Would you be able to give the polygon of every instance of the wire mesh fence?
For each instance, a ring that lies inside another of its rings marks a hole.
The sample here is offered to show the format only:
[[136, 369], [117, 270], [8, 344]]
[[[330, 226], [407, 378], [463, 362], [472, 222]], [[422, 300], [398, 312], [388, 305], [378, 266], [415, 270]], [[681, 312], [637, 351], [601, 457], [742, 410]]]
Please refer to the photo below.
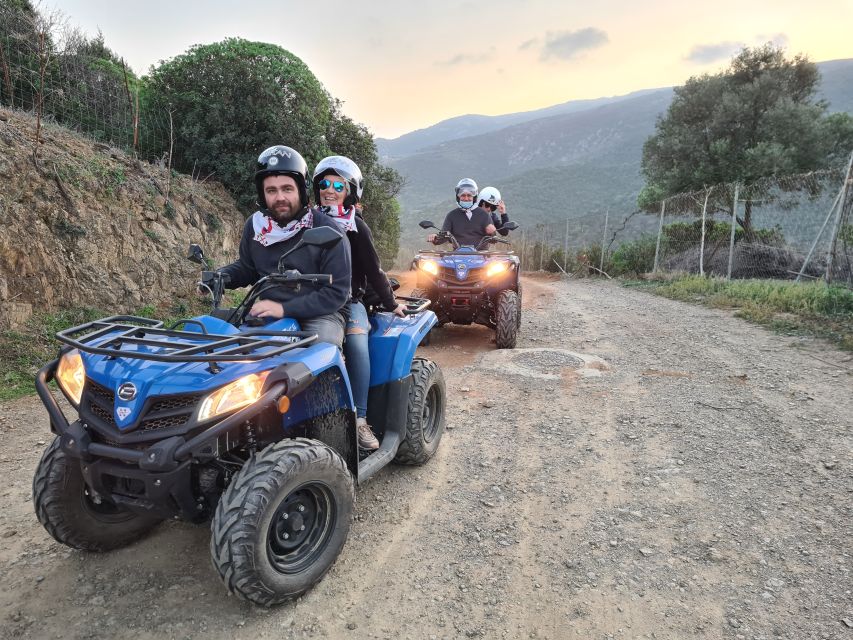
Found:
[[122, 60], [105, 47], [102, 36], [91, 39], [69, 25], [58, 11], [31, 10], [4, 3], [0, 17], [0, 105], [34, 113], [39, 120], [33, 147], [38, 148], [41, 125], [46, 122], [54, 122], [88, 135], [97, 141], [135, 151], [142, 159], [155, 160], [168, 149], [170, 132], [169, 113], [148, 107], [141, 82]]
[[691, 273], [732, 278], [818, 279], [853, 287], [853, 188], [850, 163], [843, 167], [797, 175], [770, 178], [747, 185], [723, 184], [671, 197], [644, 210], [602, 209], [579, 217], [519, 230], [513, 239], [514, 249], [521, 255], [523, 269], [583, 274], [634, 275], [645, 273]]

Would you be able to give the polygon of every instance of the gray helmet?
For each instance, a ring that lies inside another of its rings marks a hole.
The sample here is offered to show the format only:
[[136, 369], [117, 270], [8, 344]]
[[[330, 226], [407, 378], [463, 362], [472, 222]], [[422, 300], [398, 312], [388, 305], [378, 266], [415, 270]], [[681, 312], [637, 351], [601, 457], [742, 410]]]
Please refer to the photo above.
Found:
[[263, 188], [263, 181], [267, 176], [276, 175], [285, 175], [294, 179], [299, 193], [300, 205], [303, 208], [309, 205], [308, 188], [308, 169], [307, 164], [301, 154], [289, 147], [282, 145], [278, 145], [267, 148], [259, 156], [257, 162], [257, 169], [254, 177], [257, 195], [257, 204], [262, 210], [266, 210], [266, 201]]
[[459, 203], [459, 195], [464, 191], [472, 193], [474, 202], [476, 203], [478, 194], [478, 187], [475, 181], [469, 178], [462, 178], [457, 184], [455, 188], [456, 201]]
[[319, 183], [323, 176], [333, 173], [343, 178], [349, 185], [348, 194], [344, 201], [344, 206], [349, 207], [359, 202], [363, 194], [364, 186], [364, 179], [361, 171], [354, 161], [347, 157], [338, 155], [326, 157], [319, 162], [313, 173], [313, 188], [316, 202], [320, 204]]

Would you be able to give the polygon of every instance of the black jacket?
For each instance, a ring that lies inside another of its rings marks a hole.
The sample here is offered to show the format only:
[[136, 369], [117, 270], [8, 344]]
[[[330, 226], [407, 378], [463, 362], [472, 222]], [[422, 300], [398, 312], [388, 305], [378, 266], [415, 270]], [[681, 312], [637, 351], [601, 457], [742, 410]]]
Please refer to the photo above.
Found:
[[[303, 284], [297, 292], [288, 287], [278, 287], [264, 293], [262, 297], [283, 304], [285, 316], [297, 319], [307, 319], [336, 312], [342, 308], [349, 299], [352, 273], [349, 243], [343, 240], [329, 249], [306, 246], [292, 253], [285, 261], [284, 269], [296, 269], [304, 274], [315, 273], [331, 274], [333, 281], [331, 285], [314, 286]], [[277, 271], [279, 258], [298, 243], [304, 230], [286, 240], [266, 246], [254, 240], [254, 230], [251, 216], [245, 223], [240, 243], [238, 260], [220, 270], [230, 277], [229, 289], [252, 285], [263, 277]], [[313, 216], [313, 227], [328, 226], [338, 231], [336, 223], [322, 212], [314, 211]]]
[[361, 301], [367, 289], [368, 284], [379, 298], [384, 308], [392, 312], [396, 307], [396, 300], [388, 279], [385, 273], [381, 268], [380, 260], [375, 248], [370, 228], [360, 215], [355, 214], [356, 231], [347, 231], [346, 236], [350, 244], [352, 267], [352, 300]]
[[385, 309], [392, 312], [396, 307], [397, 303], [386, 274], [382, 271], [379, 257], [374, 246], [372, 235], [369, 227], [360, 217], [356, 216], [356, 231], [349, 231], [346, 235], [350, 243], [352, 262], [352, 298], [359, 302], [364, 294], [368, 282], [373, 290], [379, 297]]
[[509, 229], [502, 229], [502, 226], [508, 222], [509, 218], [507, 213], [499, 214], [497, 210], [490, 213], [492, 222], [495, 226], [498, 234], [506, 237], [509, 233]]
[[469, 220], [464, 209], [458, 207], [448, 213], [442, 227], [442, 231], [449, 231], [456, 239], [460, 245], [468, 245], [476, 247], [486, 234], [486, 228], [492, 221], [490, 214], [481, 207], [475, 207], [471, 209], [471, 219]]

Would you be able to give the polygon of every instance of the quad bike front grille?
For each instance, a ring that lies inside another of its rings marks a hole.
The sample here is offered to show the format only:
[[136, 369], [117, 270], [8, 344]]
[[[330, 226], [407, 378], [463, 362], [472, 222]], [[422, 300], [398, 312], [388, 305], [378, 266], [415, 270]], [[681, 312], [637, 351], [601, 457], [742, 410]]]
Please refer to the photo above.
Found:
[[460, 283], [477, 282], [483, 279], [485, 274], [484, 269], [481, 267], [472, 268], [467, 271], [466, 279], [461, 281], [457, 279], [456, 270], [452, 267], [446, 267], [442, 266], [439, 275], [441, 279], [455, 283]]
[[199, 399], [199, 394], [189, 394], [191, 395], [171, 396], [166, 396], [159, 399], [153, 404], [149, 410], [150, 413], [156, 413], [164, 410], [184, 408], [189, 407], [194, 408]]
[[90, 379], [87, 379], [86, 384], [86, 388], [94, 395], [98, 398], [107, 402], [112, 406], [114, 403], [114, 392], [111, 390], [97, 383]]
[[112, 413], [106, 410], [102, 407], [94, 402], [90, 402], [89, 407], [92, 413], [100, 419], [100, 420], [113, 427], [117, 427]]
[[139, 429], [142, 431], [149, 431], [174, 427], [183, 425], [188, 421], [191, 416], [191, 412], [183, 414], [152, 419], [143, 420]]
[[[184, 394], [171, 396], [157, 396], [150, 398], [137, 422], [126, 432], [148, 432], [179, 427], [190, 421], [197, 405], [203, 394]], [[84, 402], [90, 416], [96, 420], [102, 428], [109, 430], [119, 430], [114, 416], [115, 404], [115, 393], [106, 387], [88, 378], [85, 389]]]

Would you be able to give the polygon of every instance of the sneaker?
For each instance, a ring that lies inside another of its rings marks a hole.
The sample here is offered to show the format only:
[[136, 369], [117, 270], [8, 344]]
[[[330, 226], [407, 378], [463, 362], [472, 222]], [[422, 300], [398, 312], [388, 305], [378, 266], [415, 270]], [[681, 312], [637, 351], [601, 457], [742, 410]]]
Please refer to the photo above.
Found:
[[380, 445], [378, 440], [364, 418], [359, 418], [357, 421], [357, 434], [358, 446], [363, 449], [372, 450], [378, 449]]

